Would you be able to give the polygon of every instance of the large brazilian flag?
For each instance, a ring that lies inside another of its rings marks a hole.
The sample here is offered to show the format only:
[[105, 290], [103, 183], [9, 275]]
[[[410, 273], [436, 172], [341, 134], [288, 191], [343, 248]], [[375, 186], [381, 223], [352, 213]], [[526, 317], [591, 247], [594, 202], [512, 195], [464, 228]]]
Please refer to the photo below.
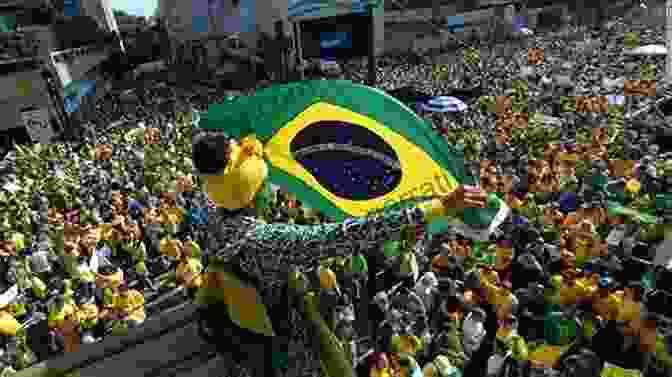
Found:
[[[292, 193], [305, 204], [339, 220], [349, 217], [359, 217], [381, 210], [406, 205], [453, 191], [459, 183], [478, 183], [478, 177], [466, 175], [463, 153], [449, 144], [410, 109], [396, 99], [377, 89], [343, 80], [318, 80], [275, 86], [259, 91], [253, 96], [236, 97], [224, 103], [210, 105], [206, 113], [202, 114], [197, 127], [222, 130], [238, 139], [253, 133], [264, 145], [265, 158], [269, 162], [270, 182]], [[428, 231], [434, 233], [442, 231], [451, 225], [466, 236], [483, 240], [508, 214], [508, 207], [493, 194], [486, 209], [468, 209], [461, 220], [438, 220], [429, 225]]]

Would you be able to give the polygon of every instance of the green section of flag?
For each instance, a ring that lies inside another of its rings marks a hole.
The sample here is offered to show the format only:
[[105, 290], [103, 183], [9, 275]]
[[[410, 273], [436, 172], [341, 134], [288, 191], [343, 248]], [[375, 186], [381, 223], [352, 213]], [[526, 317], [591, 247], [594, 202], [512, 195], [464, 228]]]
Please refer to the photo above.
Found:
[[[381, 90], [343, 80], [316, 80], [275, 86], [257, 92], [254, 96], [233, 98], [223, 103], [210, 106], [199, 122], [199, 127], [209, 129], [224, 129], [231, 137], [240, 138], [253, 133], [264, 145], [299, 114], [312, 105], [319, 102], [326, 103], [347, 109], [376, 121], [421, 149], [448, 174], [446, 180], [464, 184], [477, 184], [479, 177], [466, 174], [464, 153], [460, 149], [448, 144], [445, 139], [436, 133], [429, 124], [417, 116], [410, 108]], [[270, 164], [269, 177], [271, 182], [293, 193], [299, 200], [329, 216], [338, 220], [346, 219], [349, 215], [308, 183]], [[501, 199], [491, 194], [488, 208], [482, 209], [471, 208], [465, 210], [458, 222], [466, 237], [482, 239], [497, 217], [507, 213], [508, 208]], [[455, 226], [455, 219], [438, 219], [427, 228], [428, 233], [442, 232], [450, 226]], [[409, 198], [387, 204], [386, 209], [398, 208], [416, 203], [421, 198]]]

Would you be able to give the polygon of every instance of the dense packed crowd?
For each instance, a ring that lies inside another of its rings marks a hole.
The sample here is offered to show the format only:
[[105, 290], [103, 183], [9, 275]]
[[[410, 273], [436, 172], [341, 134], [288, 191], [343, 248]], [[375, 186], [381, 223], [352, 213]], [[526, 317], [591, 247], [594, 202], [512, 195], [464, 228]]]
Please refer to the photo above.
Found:
[[[376, 257], [359, 255], [323, 261], [311, 274], [320, 297], [320, 312], [341, 343], [358, 376], [532, 376], [562, 373], [566, 376], [624, 376], [622, 369], [635, 370], [647, 377], [671, 375], [669, 269], [664, 265], [667, 245], [663, 243], [672, 205], [672, 166], [669, 159], [669, 136], [655, 117], [628, 123], [622, 118], [626, 108], [645, 106], [647, 98], [629, 97], [625, 106], [618, 100], [607, 102], [607, 110], [584, 116], [570, 111], [586, 104], [559, 106], [561, 95], [616, 95], [642, 62], [621, 58], [623, 24], [616, 24], [604, 35], [575, 34], [581, 41], [557, 45], [557, 34], [538, 36], [522, 44], [519, 52], [479, 57], [480, 62], [448, 78], [455, 69], [442, 64], [383, 60], [379, 70], [381, 86], [419, 111], [452, 145], [461, 145], [486, 191], [499, 192], [514, 212], [487, 242], [475, 242], [452, 232], [432, 237], [412, 228], [382, 246]], [[3, 347], [0, 358], [6, 373], [127, 331], [172, 305], [189, 299], [200, 284], [208, 247], [205, 237], [209, 211], [215, 210], [191, 164], [192, 118], [183, 111], [223, 100], [226, 95], [183, 92], [166, 84], [119, 91], [101, 100], [81, 142], [17, 148], [2, 162], [2, 223], [0, 321]], [[265, 221], [312, 225], [330, 221], [288, 194], [278, 190]], [[461, 102], [448, 103], [450, 112], [431, 100], [436, 95], [452, 95]], [[642, 30], [638, 35], [643, 44], [661, 42], [660, 34]], [[345, 77], [360, 81], [355, 65], [343, 68]], [[547, 127], [539, 115], [553, 115], [561, 126]], [[297, 353], [286, 365], [293, 369], [307, 353]], [[414, 86], [415, 93], [392, 91], [404, 85]], [[109, 130], [106, 125], [123, 116], [127, 118]], [[663, 63], [652, 59], [658, 77]], [[483, 98], [486, 92], [509, 97]], [[519, 82], [508, 89], [511, 78]], [[615, 65], [624, 71], [609, 72]]]

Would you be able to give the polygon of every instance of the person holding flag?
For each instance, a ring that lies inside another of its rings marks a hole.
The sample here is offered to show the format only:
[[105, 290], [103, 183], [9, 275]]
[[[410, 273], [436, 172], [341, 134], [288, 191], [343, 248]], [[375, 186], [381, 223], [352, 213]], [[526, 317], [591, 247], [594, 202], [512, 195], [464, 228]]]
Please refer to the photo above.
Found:
[[[319, 264], [319, 260], [329, 257], [369, 253], [386, 240], [397, 236], [404, 227], [422, 225], [439, 216], [459, 216], [466, 208], [485, 208], [488, 194], [478, 187], [461, 185], [451, 192], [406, 208], [390, 210], [364, 217], [346, 219], [342, 222], [315, 225], [269, 224], [257, 220], [255, 216], [262, 208], [270, 205], [271, 189], [267, 178], [269, 173], [261, 142], [252, 134], [238, 141], [221, 135], [210, 135], [195, 139], [193, 157], [195, 166], [205, 180], [208, 194], [217, 207], [208, 217], [209, 237], [207, 270], [195, 299], [201, 313], [201, 334], [216, 345], [219, 351], [231, 355], [238, 364], [245, 364], [254, 376], [262, 377], [273, 375], [277, 369], [274, 360], [282, 359], [284, 341], [294, 329], [287, 328], [291, 322], [287, 316], [295, 299], [304, 300], [304, 304], [295, 305], [319, 335], [318, 350], [323, 370], [334, 376], [352, 376], [352, 372], [333, 335], [305, 305], [306, 286], [295, 282], [301, 281], [300, 274]], [[264, 363], [247, 357], [251, 354], [262, 356]], [[293, 284], [287, 285], [290, 272], [294, 273]], [[231, 341], [231, 336], [240, 338], [245, 341]]]

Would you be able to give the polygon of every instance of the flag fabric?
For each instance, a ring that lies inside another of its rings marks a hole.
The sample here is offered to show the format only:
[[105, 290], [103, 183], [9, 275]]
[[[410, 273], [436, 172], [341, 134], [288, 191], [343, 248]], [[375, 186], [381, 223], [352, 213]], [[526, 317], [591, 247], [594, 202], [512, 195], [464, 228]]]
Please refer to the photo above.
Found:
[[[464, 153], [458, 148], [450, 145], [427, 123], [400, 101], [380, 90], [344, 80], [316, 80], [275, 86], [256, 92], [254, 96], [241, 97], [211, 106], [202, 115], [196, 127], [207, 129], [219, 129], [239, 140], [252, 135], [263, 145], [263, 156], [269, 167], [269, 183], [281, 187], [303, 203], [338, 221], [411, 205], [430, 198], [445, 195], [456, 189], [459, 184], [478, 185], [479, 177], [466, 173]], [[459, 219], [440, 218], [433, 221], [425, 228], [429, 235], [452, 228], [467, 237], [483, 240], [508, 216], [510, 210], [500, 198], [491, 194], [486, 208], [467, 208]], [[463, 102], [449, 97], [435, 99], [431, 106], [444, 106], [440, 111], [458, 111], [466, 107]]]

